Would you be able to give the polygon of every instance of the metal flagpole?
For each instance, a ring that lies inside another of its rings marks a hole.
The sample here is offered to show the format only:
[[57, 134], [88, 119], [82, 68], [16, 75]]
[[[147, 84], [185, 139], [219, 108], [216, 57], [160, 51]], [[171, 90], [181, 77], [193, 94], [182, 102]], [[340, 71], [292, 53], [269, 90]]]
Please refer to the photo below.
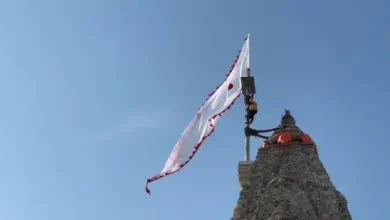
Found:
[[[250, 136], [248, 135], [246, 135], [245, 140], [245, 161], [250, 161]], [[247, 37], [248, 49], [248, 63], [247, 76], [250, 77], [250, 43], [250, 36], [249, 32]], [[246, 121], [246, 127], [249, 128], [250, 128], [249, 118], [247, 116]], [[246, 103], [246, 100], [245, 101]]]

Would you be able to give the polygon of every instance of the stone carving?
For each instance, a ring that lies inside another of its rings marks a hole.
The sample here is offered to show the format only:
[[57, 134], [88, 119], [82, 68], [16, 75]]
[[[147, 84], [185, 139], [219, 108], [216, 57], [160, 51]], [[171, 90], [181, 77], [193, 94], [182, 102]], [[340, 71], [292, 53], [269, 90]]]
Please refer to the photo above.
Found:
[[[246, 128], [246, 134], [267, 139], [263, 142], [263, 146], [258, 152], [256, 160], [239, 164], [239, 179], [241, 190], [238, 202], [232, 220], [352, 220], [351, 216], [348, 210], [346, 198], [334, 187], [318, 155], [316, 145], [308, 135], [301, 131], [289, 111], [286, 111], [284, 116], [282, 117], [280, 125], [276, 128], [264, 130], [257, 130]], [[274, 131], [270, 137], [260, 135], [260, 133], [270, 132]]]
[[250, 171], [245, 175], [246, 181], [241, 178], [242, 186], [238, 202], [232, 220], [350, 220], [352, 219], [347, 207], [347, 202], [344, 196], [335, 188], [330, 179], [312, 144], [296, 143], [292, 143], [287, 147], [272, 147], [268, 149], [260, 148], [257, 155], [257, 159], [250, 164]]

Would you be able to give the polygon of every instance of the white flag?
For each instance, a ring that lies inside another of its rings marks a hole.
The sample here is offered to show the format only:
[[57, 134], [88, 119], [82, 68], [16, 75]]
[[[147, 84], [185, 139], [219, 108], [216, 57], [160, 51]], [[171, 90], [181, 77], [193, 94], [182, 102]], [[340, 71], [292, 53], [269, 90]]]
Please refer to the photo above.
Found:
[[202, 144], [213, 132], [218, 121], [227, 110], [233, 105], [235, 100], [241, 95], [241, 77], [247, 76], [247, 71], [249, 68], [249, 38], [246, 38], [244, 45], [231, 68], [229, 73], [223, 83], [212, 93], [209, 96], [202, 106], [201, 106], [192, 120], [186, 128], [178, 141], [166, 163], [162, 171], [158, 174], [151, 178], [147, 179], [146, 192], [150, 194], [150, 190], [148, 188], [148, 184], [161, 178], [177, 172], [187, 164], [194, 156], [200, 148]]

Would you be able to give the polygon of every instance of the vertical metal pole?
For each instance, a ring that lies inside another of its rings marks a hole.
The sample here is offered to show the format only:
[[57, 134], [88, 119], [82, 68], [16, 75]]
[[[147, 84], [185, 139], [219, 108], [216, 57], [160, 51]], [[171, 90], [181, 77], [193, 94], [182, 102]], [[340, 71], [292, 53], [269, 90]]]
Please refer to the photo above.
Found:
[[[251, 136], [247, 135], [245, 137], [245, 161], [250, 161], [250, 137]], [[249, 118], [246, 118], [246, 127], [249, 128], [250, 126], [249, 122]], [[248, 67], [248, 77], [250, 74], [250, 70]]]
[[[250, 161], [250, 136], [248, 135], [246, 135], [245, 140], [245, 161]], [[250, 49], [249, 40], [250, 35], [249, 32], [247, 37], [248, 43], [248, 64], [247, 75], [250, 76], [250, 54], [249, 47]], [[246, 127], [248, 128], [250, 127], [249, 120], [247, 117], [246, 122]]]
[[[245, 140], [246, 150], [245, 155], [245, 159], [246, 161], [250, 161], [250, 136], [246, 135]], [[249, 127], [249, 125], [246, 126]]]

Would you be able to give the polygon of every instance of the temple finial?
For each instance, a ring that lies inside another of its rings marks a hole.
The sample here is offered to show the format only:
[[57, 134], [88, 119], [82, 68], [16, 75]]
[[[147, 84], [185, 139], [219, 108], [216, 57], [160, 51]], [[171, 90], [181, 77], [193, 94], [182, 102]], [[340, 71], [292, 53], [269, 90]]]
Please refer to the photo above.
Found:
[[285, 109], [285, 113], [282, 117], [281, 121], [281, 125], [296, 125], [295, 119], [293, 117], [290, 112], [290, 110]]

